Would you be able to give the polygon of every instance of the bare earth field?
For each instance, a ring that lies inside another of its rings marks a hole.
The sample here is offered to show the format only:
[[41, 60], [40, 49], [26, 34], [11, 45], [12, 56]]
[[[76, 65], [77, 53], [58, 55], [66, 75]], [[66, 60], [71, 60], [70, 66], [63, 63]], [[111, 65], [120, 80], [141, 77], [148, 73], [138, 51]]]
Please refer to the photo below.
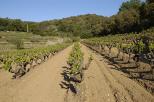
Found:
[[83, 45], [81, 49], [84, 54], [84, 63], [85, 65], [88, 61], [88, 57], [92, 54], [94, 59], [90, 65], [90, 67], [84, 73], [84, 80], [82, 83], [81, 82], [79, 95], [75, 96], [72, 92], [66, 93], [66, 90], [61, 88], [59, 84], [63, 80], [63, 76], [61, 74], [65, 68], [62, 67], [67, 66], [67, 59], [71, 50], [72, 46], [71, 46], [60, 52], [44, 63], [36, 67], [24, 76], [20, 78], [15, 80], [11, 79], [10, 74], [1, 70], [0, 71], [0, 102], [154, 102], [154, 97], [141, 86], [134, 81], [130, 79], [123, 73], [119, 71], [113, 69], [113, 66], [108, 64], [106, 60], [101, 55], [97, 54], [88, 48]]

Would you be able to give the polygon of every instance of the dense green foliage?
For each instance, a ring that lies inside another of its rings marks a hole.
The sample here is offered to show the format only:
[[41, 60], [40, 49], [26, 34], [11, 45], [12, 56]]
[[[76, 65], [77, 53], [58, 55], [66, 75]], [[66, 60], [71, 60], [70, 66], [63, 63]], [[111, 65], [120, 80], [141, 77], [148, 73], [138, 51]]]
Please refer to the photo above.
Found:
[[130, 1], [123, 2], [117, 14], [110, 17], [99, 16], [94, 14], [81, 15], [79, 16], [71, 17], [58, 20], [44, 21], [39, 23], [31, 22], [24, 22], [20, 20], [14, 20], [6, 18], [7, 19], [0, 19], [0, 30], [3, 31], [26, 31], [27, 29], [27, 25], [28, 23], [29, 31], [43, 36], [51, 35], [58, 36], [79, 36], [82, 38], [86, 38], [94, 36], [102, 36], [110, 34], [125, 33], [135, 32], [139, 32], [146, 29], [154, 26], [154, 4], [153, 0], [147, 0], [144, 2], [140, 0], [128, 0]]

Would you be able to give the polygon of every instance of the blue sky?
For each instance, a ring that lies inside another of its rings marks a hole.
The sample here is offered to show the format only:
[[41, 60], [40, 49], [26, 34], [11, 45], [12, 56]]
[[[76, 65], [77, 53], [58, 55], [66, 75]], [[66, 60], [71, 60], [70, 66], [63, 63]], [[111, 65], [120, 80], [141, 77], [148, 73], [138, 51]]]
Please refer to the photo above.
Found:
[[84, 14], [95, 14], [99, 15], [110, 16], [117, 13], [119, 8], [123, 1], [127, 1], [125, 0], [0, 0], [0, 17], [18, 18], [23, 20], [30, 21], [40, 21], [56, 19], [64, 18], [66, 17], [79, 15]]

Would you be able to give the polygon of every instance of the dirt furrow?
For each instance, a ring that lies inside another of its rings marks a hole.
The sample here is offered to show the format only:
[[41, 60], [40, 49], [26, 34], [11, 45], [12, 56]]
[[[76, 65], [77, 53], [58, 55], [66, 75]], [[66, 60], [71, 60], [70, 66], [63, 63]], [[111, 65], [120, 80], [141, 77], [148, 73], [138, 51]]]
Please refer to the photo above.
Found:
[[112, 90], [113, 95], [115, 96], [116, 102], [133, 102], [133, 98], [131, 96], [127, 91], [126, 89], [125, 91], [125, 88], [112, 76], [104, 67], [105, 67], [103, 63], [103, 66], [102, 65], [99, 61], [98, 63], [98, 59], [95, 59], [96, 62], [99, 67], [101, 72], [102, 72], [102, 75], [104, 75], [106, 81]]
[[[9, 80], [9, 82], [6, 82], [5, 87], [3, 83], [0, 83], [0, 102], [63, 102], [65, 96], [66, 90], [61, 89], [60, 85], [59, 85], [63, 78], [61, 75], [61, 74], [63, 70], [63, 66], [65, 66], [68, 64], [66, 63], [70, 50], [71, 52], [71, 47], [69, 47], [64, 50], [60, 52], [44, 63], [36, 67], [35, 69], [28, 73], [20, 79], [14, 80]], [[4, 82], [6, 81], [4, 80], [3, 80]]]
[[[86, 72], [85, 70], [84, 86], [85, 84], [85, 93], [84, 93], [86, 97], [86, 98], [85, 102], [115, 102], [115, 99], [113, 93], [112, 95], [112, 91], [109, 86], [106, 82], [104, 77], [101, 72], [98, 66], [95, 61], [92, 61], [91, 65], [90, 66]], [[84, 58], [88, 58], [90, 55], [91, 54], [92, 54], [90, 50], [89, 50], [84, 46], [82, 46], [82, 50], [84, 53]], [[86, 59], [85, 61], [87, 62]]]
[[[99, 73], [101, 72], [102, 78], [101, 80], [97, 78], [96, 77], [95, 82], [90, 82], [88, 79], [86, 85], [90, 86], [90, 84], [94, 84], [95, 88], [96, 87], [98, 82], [100, 87], [103, 86], [107, 88], [109, 87], [112, 94], [113, 97], [114, 95], [114, 102], [152, 102], [154, 101], [153, 96], [149, 93], [142, 87], [130, 79], [124, 76], [123, 73], [118, 72], [110, 68], [114, 66], [109, 65], [103, 60], [105, 60], [101, 55], [94, 53], [92, 54], [94, 58], [93, 65], [90, 66], [89, 71], [92, 70], [91, 68], [93, 68], [93, 70], [95, 73], [95, 74], [93, 73], [92, 78], [93, 76], [97, 77], [99, 76], [97, 70], [99, 69], [100, 72]], [[86, 48], [84, 45], [83, 47], [83, 51], [84, 49], [86, 53], [88, 52], [90, 53], [94, 51], [89, 51], [89, 48]], [[96, 100], [94, 101], [101, 102], [105, 102], [107, 101], [102, 98], [103, 101]], [[107, 86], [101, 83], [101, 82], [105, 80], [105, 84], [107, 84]], [[87, 77], [89, 73], [90, 74], [91, 73], [87, 72]], [[103, 91], [105, 90], [100, 90]], [[96, 88], [95, 90], [97, 90]], [[104, 93], [106, 93], [105, 91]], [[99, 97], [98, 95], [97, 97]], [[87, 102], [89, 102], [88, 100]]]
[[[141, 86], [139, 84], [132, 80], [126, 77], [125, 78], [125, 74], [119, 71], [112, 69], [110, 69], [115, 67], [112, 65], [107, 64], [109, 63], [105, 63], [106, 58], [105, 60], [104, 58], [101, 62], [103, 63], [105, 67], [108, 72], [106, 72], [113, 76], [114, 79], [121, 85], [122, 85], [122, 86], [128, 93], [133, 101], [134, 102], [152, 102], [154, 101], [154, 97]], [[98, 56], [100, 56], [99, 54]]]

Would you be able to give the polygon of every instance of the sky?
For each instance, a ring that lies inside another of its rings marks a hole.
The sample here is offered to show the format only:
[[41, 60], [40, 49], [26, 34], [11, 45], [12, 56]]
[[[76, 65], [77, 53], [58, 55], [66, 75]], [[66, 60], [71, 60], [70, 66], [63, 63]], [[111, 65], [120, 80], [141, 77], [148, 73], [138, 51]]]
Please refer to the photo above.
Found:
[[106, 16], [111, 16], [117, 13], [119, 8], [122, 3], [123, 2], [127, 0], [0, 0], [0, 17], [4, 18], [9, 17], [7, 18], [20, 19], [26, 21], [35, 21], [37, 22], [47, 20], [59, 19], [68, 17], [73, 16], [81, 15], [86, 14], [94, 14]]

